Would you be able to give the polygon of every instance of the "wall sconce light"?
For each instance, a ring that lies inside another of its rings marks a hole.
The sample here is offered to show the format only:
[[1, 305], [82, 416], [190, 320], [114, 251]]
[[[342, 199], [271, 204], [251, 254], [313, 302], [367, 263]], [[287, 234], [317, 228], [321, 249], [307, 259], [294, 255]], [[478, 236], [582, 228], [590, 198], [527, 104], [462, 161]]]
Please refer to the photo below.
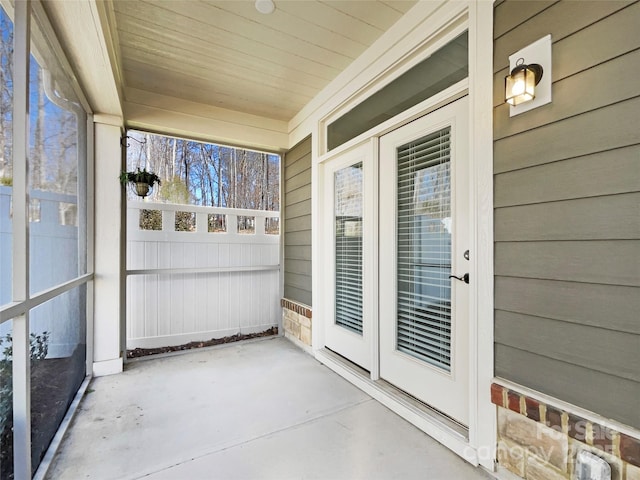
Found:
[[509, 57], [509, 68], [510, 74], [505, 77], [505, 100], [510, 106], [510, 116], [514, 116], [529, 110], [533, 109], [551, 102], [552, 59], [551, 54], [552, 47], [551, 40], [551, 35], [548, 35], [518, 51]]
[[516, 63], [516, 67], [511, 70], [510, 74], [505, 77], [505, 99], [508, 104], [515, 106], [535, 99], [535, 86], [538, 85], [543, 75], [543, 67], [538, 64], [525, 64], [523, 58], [519, 58]]

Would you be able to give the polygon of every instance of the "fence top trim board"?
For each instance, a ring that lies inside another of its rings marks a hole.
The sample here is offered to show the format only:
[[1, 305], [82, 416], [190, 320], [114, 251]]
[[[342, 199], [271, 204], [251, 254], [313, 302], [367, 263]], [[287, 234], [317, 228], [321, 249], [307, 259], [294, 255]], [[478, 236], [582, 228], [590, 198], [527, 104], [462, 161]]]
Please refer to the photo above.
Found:
[[128, 202], [127, 205], [128, 210], [155, 210], [166, 211], [189, 212], [213, 214], [221, 214], [239, 216], [253, 216], [263, 218], [280, 218], [280, 211], [255, 210], [205, 206], [193, 205], [188, 205], [165, 203], [139, 202]]
[[[263, 245], [279, 244], [280, 238], [279, 212], [243, 209], [234, 209], [185, 205], [139, 202], [132, 202], [128, 204], [127, 224], [128, 241], [141, 242], [151, 241], [160, 242], [195, 243], [205, 243], [220, 244], [229, 243]], [[162, 219], [160, 228], [154, 229], [145, 229], [141, 228], [140, 216], [143, 211], [160, 212]], [[182, 212], [193, 215], [190, 226], [188, 230], [176, 230], [177, 214]], [[209, 215], [215, 215], [224, 216], [224, 229], [220, 231], [209, 231]], [[238, 224], [244, 222], [241, 217], [251, 218], [248, 222], [250, 228], [245, 231], [239, 231]], [[266, 222], [276, 222], [276, 231], [268, 232], [266, 226]]]

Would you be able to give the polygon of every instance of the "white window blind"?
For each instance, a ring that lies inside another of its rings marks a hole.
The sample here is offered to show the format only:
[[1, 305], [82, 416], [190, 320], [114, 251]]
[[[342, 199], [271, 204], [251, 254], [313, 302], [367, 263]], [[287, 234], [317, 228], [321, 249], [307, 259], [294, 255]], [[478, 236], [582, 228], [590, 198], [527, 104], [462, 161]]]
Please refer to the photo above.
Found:
[[397, 318], [397, 349], [449, 372], [451, 363], [451, 282], [449, 278], [451, 270], [451, 187], [450, 152], [450, 128], [448, 127], [402, 146], [397, 151]]
[[335, 324], [362, 335], [362, 235], [363, 191], [362, 162], [336, 171], [334, 175], [334, 188], [335, 252]]

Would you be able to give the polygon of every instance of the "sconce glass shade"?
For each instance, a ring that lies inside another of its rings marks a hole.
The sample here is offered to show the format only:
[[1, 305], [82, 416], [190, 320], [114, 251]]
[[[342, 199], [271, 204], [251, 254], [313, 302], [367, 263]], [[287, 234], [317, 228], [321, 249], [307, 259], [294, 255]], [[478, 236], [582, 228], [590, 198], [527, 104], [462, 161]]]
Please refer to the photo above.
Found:
[[522, 63], [516, 66], [505, 78], [505, 101], [511, 105], [515, 106], [522, 103], [535, 99], [535, 86], [539, 83], [543, 73], [543, 67], [537, 64], [533, 64], [527, 65]]

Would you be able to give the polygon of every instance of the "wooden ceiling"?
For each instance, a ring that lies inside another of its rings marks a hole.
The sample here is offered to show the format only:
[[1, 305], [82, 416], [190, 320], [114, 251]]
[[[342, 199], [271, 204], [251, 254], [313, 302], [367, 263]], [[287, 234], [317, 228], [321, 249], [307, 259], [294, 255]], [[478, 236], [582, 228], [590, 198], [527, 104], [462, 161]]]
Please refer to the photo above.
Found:
[[267, 15], [259, 13], [254, 6], [254, 0], [114, 0], [112, 16], [115, 25], [114, 40], [118, 53], [127, 101], [140, 90], [279, 120], [288, 121], [323, 88], [414, 5], [417, 0], [274, 0], [276, 11]]

